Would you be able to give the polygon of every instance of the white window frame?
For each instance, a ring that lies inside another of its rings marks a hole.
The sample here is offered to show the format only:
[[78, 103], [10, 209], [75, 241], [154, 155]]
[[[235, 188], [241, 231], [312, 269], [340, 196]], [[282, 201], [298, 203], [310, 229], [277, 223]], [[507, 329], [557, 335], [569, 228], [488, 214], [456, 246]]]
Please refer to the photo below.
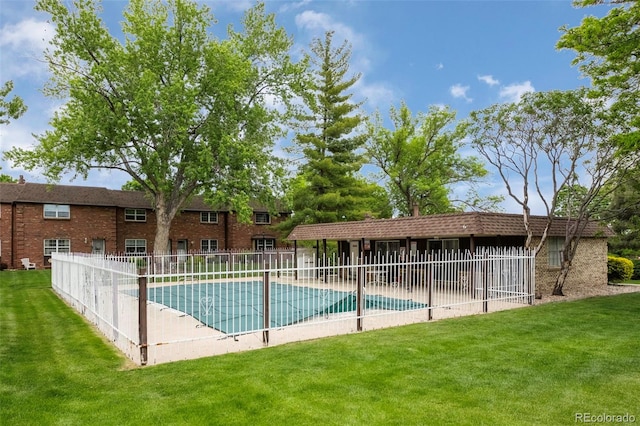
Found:
[[[143, 254], [147, 252], [147, 239], [125, 239], [125, 253], [130, 254]], [[142, 248], [142, 251], [139, 249]]]
[[565, 237], [548, 237], [546, 241], [547, 247], [547, 258], [548, 266], [554, 268], [560, 268], [562, 261], [562, 246], [563, 248]]
[[132, 208], [125, 208], [124, 213], [125, 221], [130, 222], [147, 222], [146, 215], [146, 209]]
[[[202, 239], [200, 245], [202, 253], [203, 252], [214, 252], [218, 250], [218, 240], [216, 239]], [[215, 248], [211, 248], [213, 244], [214, 247], [215, 245]]]
[[66, 204], [43, 204], [43, 217], [46, 219], [70, 219], [70, 205]]
[[276, 242], [275, 238], [261, 238], [259, 239], [255, 239], [255, 247], [256, 251], [260, 251], [273, 250], [276, 248]]
[[44, 256], [51, 256], [51, 254], [55, 252], [66, 253], [70, 253], [71, 251], [70, 239], [46, 239], [43, 241], [44, 251]]
[[271, 224], [271, 217], [269, 213], [267, 212], [256, 212], [255, 215], [255, 224], [266, 225]]
[[218, 223], [218, 212], [208, 211], [202, 211], [200, 215], [200, 222], [203, 223]]

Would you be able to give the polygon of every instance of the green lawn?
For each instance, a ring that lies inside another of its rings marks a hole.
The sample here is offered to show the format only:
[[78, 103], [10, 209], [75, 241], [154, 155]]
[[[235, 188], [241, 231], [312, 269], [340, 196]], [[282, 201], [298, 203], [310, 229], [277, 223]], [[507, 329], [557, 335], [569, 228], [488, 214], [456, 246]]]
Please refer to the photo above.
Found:
[[42, 424], [213, 424], [292, 425], [319, 424], [352, 425], [485, 424], [490, 425], [575, 424], [576, 413], [623, 415], [627, 413], [640, 420], [640, 293], [546, 305], [286, 345], [256, 351], [134, 369], [124, 358], [51, 291], [47, 271], [4, 272], [0, 273], [0, 425]]

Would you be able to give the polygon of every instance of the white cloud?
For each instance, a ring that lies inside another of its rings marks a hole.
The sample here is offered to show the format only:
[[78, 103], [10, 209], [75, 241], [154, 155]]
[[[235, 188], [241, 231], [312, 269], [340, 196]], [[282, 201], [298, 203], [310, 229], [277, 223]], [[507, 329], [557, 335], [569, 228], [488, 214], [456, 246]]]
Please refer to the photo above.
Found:
[[490, 86], [498, 85], [500, 80], [494, 79], [492, 75], [478, 75], [478, 80], [482, 81], [489, 85]]
[[442, 70], [444, 67], [443, 63], [439, 63], [436, 65], [436, 69], [438, 70]]
[[299, 9], [311, 3], [311, 0], [301, 0], [303, 1], [293, 2], [287, 2], [279, 8], [279, 12], [282, 13], [286, 12], [290, 10]]
[[396, 101], [396, 96], [392, 88], [388, 87], [383, 83], [375, 83], [367, 84], [362, 77], [354, 87], [362, 97], [366, 98], [368, 107], [372, 109], [377, 109], [385, 111]]
[[54, 34], [54, 26], [45, 21], [39, 21], [33, 18], [29, 18], [17, 23], [4, 25], [0, 30], [0, 60], [3, 65], [3, 79], [8, 80], [23, 76], [35, 74], [42, 74], [46, 69], [46, 65], [38, 59], [42, 57], [43, 52], [48, 46]]
[[334, 31], [335, 35], [334, 38], [336, 41], [343, 40], [347, 40], [354, 48], [359, 48], [363, 46], [363, 38], [350, 27], [340, 22], [336, 21], [329, 15], [325, 13], [318, 12], [311, 10], [307, 10], [295, 16], [296, 26], [300, 29], [306, 30], [310, 32], [316, 37], [323, 35], [327, 31]]
[[467, 91], [468, 93], [470, 87], [468, 86], [463, 86], [460, 84], [456, 84], [450, 87], [450, 91], [451, 95], [455, 98], [461, 98], [465, 100], [470, 103], [474, 100], [472, 99], [467, 96]]
[[518, 102], [523, 95], [528, 92], [532, 92], [536, 91], [530, 81], [526, 81], [522, 83], [515, 83], [507, 86], [503, 86], [500, 90], [499, 94], [500, 98], [508, 102]]
[[15, 24], [10, 24], [3, 26], [0, 30], [0, 46], [6, 46], [14, 50], [19, 50], [42, 51], [48, 44], [54, 34], [54, 27], [49, 23], [45, 21], [38, 21], [32, 18], [29, 18]]
[[222, 6], [229, 10], [236, 12], [244, 12], [254, 6], [255, 2], [248, 0], [232, 0], [230, 1], [225, 1], [217, 2], [215, 6]]

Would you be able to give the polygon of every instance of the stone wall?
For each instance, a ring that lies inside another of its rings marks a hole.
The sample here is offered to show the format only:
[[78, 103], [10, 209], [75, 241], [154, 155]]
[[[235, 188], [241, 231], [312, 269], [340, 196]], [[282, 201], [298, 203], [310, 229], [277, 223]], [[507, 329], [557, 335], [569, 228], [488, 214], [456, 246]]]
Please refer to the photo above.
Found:
[[[587, 288], [603, 287], [607, 285], [607, 242], [606, 238], [582, 238], [579, 243], [577, 251], [564, 286], [564, 292], [570, 292], [579, 288], [583, 289]], [[537, 292], [546, 295], [550, 295], [560, 269], [559, 267], [548, 267], [548, 256], [547, 245], [546, 243], [536, 257], [536, 286]], [[537, 244], [539, 240], [534, 239], [533, 244]]]

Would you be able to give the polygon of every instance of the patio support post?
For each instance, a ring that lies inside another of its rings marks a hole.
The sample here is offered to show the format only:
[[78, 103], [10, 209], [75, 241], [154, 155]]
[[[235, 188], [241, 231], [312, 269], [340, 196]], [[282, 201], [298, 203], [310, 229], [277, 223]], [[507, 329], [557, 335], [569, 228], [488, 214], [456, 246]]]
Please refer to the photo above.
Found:
[[270, 293], [269, 270], [269, 266], [265, 264], [264, 272], [263, 277], [263, 343], [268, 346], [269, 340], [270, 316]]
[[298, 255], [297, 240], [294, 240], [294, 257], [293, 261], [294, 269], [294, 278], [297, 282], [298, 278]]
[[141, 365], [146, 365], [148, 357], [147, 334], [147, 284], [146, 269], [139, 269], [138, 282], [139, 287], [138, 296], [138, 315], [139, 337], [140, 359]]
[[[319, 253], [320, 249], [319, 244], [319, 240], [316, 240], [316, 264], [318, 267], [320, 263], [320, 255]], [[315, 268], [315, 278], [318, 279], [319, 279], [320, 269], [319, 267], [317, 268]]]
[[327, 240], [323, 238], [323, 269], [324, 273], [323, 274], [324, 278], [324, 282], [327, 283], [328, 281], [327, 257]]

